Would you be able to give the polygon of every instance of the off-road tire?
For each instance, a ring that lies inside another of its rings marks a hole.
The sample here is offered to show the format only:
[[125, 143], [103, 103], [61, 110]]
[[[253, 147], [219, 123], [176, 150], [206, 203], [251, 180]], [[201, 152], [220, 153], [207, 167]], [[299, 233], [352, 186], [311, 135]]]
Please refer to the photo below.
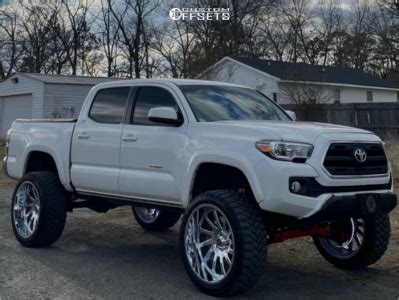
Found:
[[340, 259], [331, 255], [327, 252], [319, 241], [317, 237], [313, 238], [315, 245], [322, 256], [329, 262], [338, 268], [347, 269], [361, 269], [376, 263], [384, 254], [388, 246], [390, 238], [390, 222], [389, 215], [372, 215], [364, 218], [365, 224], [365, 232], [364, 241], [359, 251], [353, 256], [347, 259]]
[[[28, 173], [20, 179], [15, 189], [13, 196], [11, 210], [11, 221], [14, 234], [20, 244], [26, 247], [41, 247], [48, 246], [54, 243], [61, 235], [65, 226], [67, 210], [67, 198], [66, 193], [58, 178], [57, 174], [46, 171]], [[19, 235], [15, 227], [13, 209], [17, 191], [19, 186], [26, 181], [28, 181], [34, 184], [39, 194], [40, 200], [40, 208], [38, 224], [36, 229], [29, 238], [25, 238]]]
[[[264, 271], [267, 255], [267, 235], [266, 228], [259, 209], [254, 202], [243, 194], [230, 190], [215, 190], [205, 192], [197, 196], [188, 207], [182, 219], [180, 231], [180, 246], [182, 259], [187, 273], [195, 285], [201, 290], [207, 294], [215, 296], [230, 296], [242, 293], [254, 286]], [[211, 284], [205, 282], [198, 277], [192, 269], [187, 258], [185, 246], [185, 231], [190, 214], [197, 207], [204, 204], [210, 204], [215, 206], [221, 210], [226, 216], [232, 228], [235, 242], [235, 252], [232, 266], [230, 271], [226, 278], [219, 283]]]
[[165, 231], [172, 227], [179, 221], [181, 214], [181, 212], [174, 211], [162, 210], [160, 211], [158, 216], [154, 221], [150, 223], [146, 222], [143, 222], [140, 217], [137, 213], [133, 206], [132, 209], [135, 218], [138, 224], [144, 229], [148, 231]]

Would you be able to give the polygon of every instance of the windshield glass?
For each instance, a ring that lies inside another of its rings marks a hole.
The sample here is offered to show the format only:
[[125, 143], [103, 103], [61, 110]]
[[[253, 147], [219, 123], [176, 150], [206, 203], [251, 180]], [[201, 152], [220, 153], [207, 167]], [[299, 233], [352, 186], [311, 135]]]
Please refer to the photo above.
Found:
[[247, 88], [230, 86], [196, 85], [181, 85], [180, 88], [187, 99], [192, 110], [198, 121], [203, 122], [207, 122], [227, 120], [280, 120], [287, 121], [291, 119], [271, 100], [257, 91]]

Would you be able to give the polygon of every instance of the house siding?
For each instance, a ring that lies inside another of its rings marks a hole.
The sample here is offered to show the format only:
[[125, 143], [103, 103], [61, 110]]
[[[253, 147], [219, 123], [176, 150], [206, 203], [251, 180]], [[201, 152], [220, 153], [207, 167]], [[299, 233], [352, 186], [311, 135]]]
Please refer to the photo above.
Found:
[[84, 101], [88, 93], [91, 89], [93, 85], [82, 85], [60, 84], [45, 84], [44, 93], [44, 107], [43, 118], [66, 118], [71, 117], [75, 118], [78, 117], [80, 111]]
[[373, 102], [397, 102], [396, 91], [382, 90], [375, 89], [371, 88], [352, 88], [346, 87], [341, 89], [341, 103], [354, 103], [367, 102], [367, 91], [373, 91]]
[[[304, 86], [313, 86], [310, 84], [281, 82], [278, 78], [265, 74], [250, 67], [229, 59], [225, 59], [208, 69], [200, 78], [210, 80], [233, 83], [255, 88], [263, 93], [273, 99], [273, 93], [277, 93], [277, 103], [284, 104], [294, 103], [285, 86], [295, 85]], [[321, 87], [318, 85], [314, 85], [319, 91], [321, 103], [334, 103], [334, 89], [340, 89], [340, 103], [363, 103], [367, 102], [367, 91], [373, 91], [373, 102], [398, 102], [397, 93], [399, 90], [388, 90], [378, 89], [366, 86], [362, 87], [354, 87], [344, 86], [339, 84], [335, 85], [328, 84]]]
[[[327, 86], [313, 85], [314, 88], [319, 91], [318, 93], [318, 103], [328, 104], [329, 103], [334, 103], [334, 89], [340, 89], [340, 103], [367, 103], [367, 91], [372, 91], [373, 95], [373, 103], [390, 102], [397, 102], [397, 92], [393, 90], [384, 90], [366, 87], [362, 88], [341, 86], [339, 85], [335, 86], [331, 85]], [[280, 90], [278, 98], [280, 103], [284, 104], [288, 104], [295, 103], [290, 95], [289, 91], [296, 90], [291, 87], [296, 85], [300, 85], [302, 88], [307, 86], [312, 87], [312, 85], [295, 84], [291, 83], [280, 83]], [[297, 90], [301, 91], [301, 87]]]
[[278, 93], [279, 89], [277, 79], [262, 74], [230, 60], [227, 60], [222, 62], [204, 74], [201, 78], [202, 79], [232, 83], [247, 86], [258, 90], [273, 99], [273, 93]]

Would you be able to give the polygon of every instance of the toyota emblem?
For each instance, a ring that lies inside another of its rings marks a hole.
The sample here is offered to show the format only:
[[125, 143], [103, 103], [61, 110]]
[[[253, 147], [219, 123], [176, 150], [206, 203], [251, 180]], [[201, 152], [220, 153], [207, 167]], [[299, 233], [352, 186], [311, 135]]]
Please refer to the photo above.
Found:
[[361, 148], [359, 148], [354, 151], [354, 157], [357, 161], [362, 163], [366, 161], [367, 157], [367, 154], [365, 150]]

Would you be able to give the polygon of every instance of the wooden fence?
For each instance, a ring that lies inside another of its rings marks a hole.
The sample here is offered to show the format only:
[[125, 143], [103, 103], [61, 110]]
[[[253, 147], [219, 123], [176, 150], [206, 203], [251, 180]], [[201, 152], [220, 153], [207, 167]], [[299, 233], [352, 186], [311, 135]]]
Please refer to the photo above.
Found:
[[283, 105], [285, 109], [293, 110], [296, 113], [298, 121], [305, 121], [329, 123], [357, 127], [374, 132], [383, 139], [393, 137], [391, 136], [399, 137], [399, 103], [358, 103], [354, 104], [350, 104], [333, 104], [311, 105]]

